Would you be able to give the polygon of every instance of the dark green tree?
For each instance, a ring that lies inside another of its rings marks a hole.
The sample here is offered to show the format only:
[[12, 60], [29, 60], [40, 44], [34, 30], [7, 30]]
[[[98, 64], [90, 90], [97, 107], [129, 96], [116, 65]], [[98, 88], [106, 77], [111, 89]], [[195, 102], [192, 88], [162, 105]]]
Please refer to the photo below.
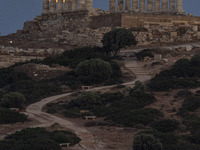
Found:
[[91, 84], [100, 83], [105, 81], [110, 78], [112, 74], [112, 70], [111, 65], [107, 62], [100, 59], [91, 59], [80, 63], [77, 67], [75, 71], [76, 74], [82, 83], [90, 85]]
[[140, 135], [136, 135], [134, 139], [133, 148], [133, 150], [160, 150], [164, 149], [162, 147], [162, 145], [159, 140], [154, 137], [153, 135], [147, 134], [138, 134]]
[[26, 98], [21, 93], [17, 92], [11, 92], [9, 93], [8, 93], [4, 95], [3, 96], [0, 101], [0, 106], [7, 108], [17, 108], [21, 109], [25, 107]]
[[130, 91], [129, 94], [133, 97], [140, 97], [145, 95], [146, 91], [146, 89], [143, 83], [139, 81], [137, 81], [136, 80], [135, 85]]
[[130, 30], [129, 29], [119, 28], [120, 29], [115, 29], [105, 34], [102, 41], [103, 45], [103, 48], [104, 50], [107, 54], [113, 52], [116, 54], [117, 54], [117, 52], [121, 49], [126, 47], [127, 46], [136, 45], [137, 43], [137, 42], [134, 36]]

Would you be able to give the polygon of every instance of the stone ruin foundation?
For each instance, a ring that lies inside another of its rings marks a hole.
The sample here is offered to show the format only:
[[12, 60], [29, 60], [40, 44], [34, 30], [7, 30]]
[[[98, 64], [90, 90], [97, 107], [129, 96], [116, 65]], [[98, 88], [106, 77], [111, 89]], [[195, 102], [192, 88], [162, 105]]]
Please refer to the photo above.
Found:
[[103, 11], [100, 9], [94, 9], [92, 5], [93, 4], [92, 0], [70, 0], [65, 0], [65, 5], [62, 0], [58, 0], [58, 4], [56, 6], [56, 0], [51, 0], [50, 4], [48, 0], [43, 0], [43, 12], [41, 16], [37, 16], [34, 20], [25, 22], [23, 30], [18, 31], [15, 36], [41, 42], [44, 41], [53, 42], [57, 42], [61, 45], [67, 45], [69, 50], [70, 49], [87, 46], [102, 46], [101, 40], [102, 40], [104, 34], [115, 28], [129, 28], [135, 36], [138, 42], [138, 45], [154, 45], [164, 43], [178, 43], [199, 41], [200, 37], [200, 17], [196, 17], [184, 14], [182, 0], [162, 0], [162, 4], [159, 0], [148, 0], [146, 4], [144, 0], [118, 0], [118, 5], [115, 0], [109, 0], [110, 11]]

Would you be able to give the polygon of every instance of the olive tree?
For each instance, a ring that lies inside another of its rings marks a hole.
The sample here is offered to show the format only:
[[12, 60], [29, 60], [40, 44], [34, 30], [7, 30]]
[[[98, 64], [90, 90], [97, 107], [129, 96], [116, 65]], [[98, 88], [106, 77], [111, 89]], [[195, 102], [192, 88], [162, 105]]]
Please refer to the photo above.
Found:
[[134, 36], [130, 30], [128, 29], [122, 28], [118, 28], [120, 29], [115, 29], [105, 34], [102, 40], [104, 52], [105, 51], [107, 54], [110, 53], [114, 52], [115, 54], [116, 55], [119, 50], [126, 47], [127, 46], [136, 45], [137, 43], [137, 42]]

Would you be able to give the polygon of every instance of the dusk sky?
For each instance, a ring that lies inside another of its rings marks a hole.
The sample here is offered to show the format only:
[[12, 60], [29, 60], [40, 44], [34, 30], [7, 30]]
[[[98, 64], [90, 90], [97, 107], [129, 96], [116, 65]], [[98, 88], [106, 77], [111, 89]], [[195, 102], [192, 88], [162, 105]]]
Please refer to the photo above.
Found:
[[[12, 33], [19, 29], [21, 29], [23, 28], [23, 24], [25, 21], [34, 19], [34, 17], [41, 14], [42, 10], [42, 0], [0, 0], [1, 1], [0, 8], [0, 31], [1, 35], [4, 35]], [[194, 14], [196, 16], [200, 16], [200, 0], [183, 0], [184, 2], [184, 10], [188, 13]], [[94, 0], [94, 8], [99, 8], [108, 9], [108, 4], [109, 0]]]

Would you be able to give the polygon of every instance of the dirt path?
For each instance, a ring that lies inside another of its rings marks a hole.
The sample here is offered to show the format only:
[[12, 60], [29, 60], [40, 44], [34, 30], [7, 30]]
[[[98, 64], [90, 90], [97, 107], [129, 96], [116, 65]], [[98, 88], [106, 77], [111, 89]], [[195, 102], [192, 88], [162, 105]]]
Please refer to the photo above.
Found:
[[[48, 103], [55, 101], [63, 97], [69, 96], [70, 95], [74, 93], [65, 93], [67, 94], [63, 94], [46, 98], [36, 103], [32, 104], [26, 109], [26, 113], [31, 117], [35, 119], [40, 122], [40, 125], [38, 126], [45, 126], [43, 127], [49, 126], [55, 123], [59, 123], [62, 126], [66, 128], [70, 129], [78, 135], [81, 139], [81, 140], [80, 144], [83, 149], [90, 150], [106, 150], [105, 145], [106, 147], [105, 143], [102, 143], [102, 141], [98, 139], [95, 139], [93, 135], [86, 129], [82, 127], [79, 127], [78, 125], [71, 122], [65, 119], [60, 118], [56, 116], [43, 112], [42, 111], [43, 106], [44, 106]], [[124, 85], [134, 85], [135, 81], [139, 80], [142, 82], [144, 82], [150, 79], [151, 77], [147, 74], [144, 73], [144, 74], [135, 76], [137, 77], [136, 80], [129, 82], [121, 84]], [[112, 88], [117, 85], [112, 85], [110, 86], [106, 86], [98, 87], [87, 90], [88, 91], [97, 91], [105, 89]], [[137, 62], [134, 66], [138, 66]], [[134, 73], [134, 69], [130, 71], [133, 71]], [[132, 64], [129, 65], [133, 65], [133, 62]], [[141, 66], [137, 67], [140, 68], [140, 67]]]
[[[45, 98], [40, 101], [35, 103], [28, 106], [25, 113], [29, 116], [29, 118], [36, 120], [39, 123], [31, 126], [32, 127], [45, 127], [50, 126], [55, 123], [57, 123], [61, 125], [62, 127], [67, 128], [71, 130], [75, 133], [77, 134], [77, 136], [81, 138], [81, 141], [77, 147], [76, 145], [76, 150], [111, 150], [106, 144], [102, 142], [103, 141], [97, 138], [99, 137], [94, 137], [91, 132], [89, 132], [86, 128], [78, 126], [78, 125], [70, 121], [47, 113], [42, 111], [42, 108], [48, 103], [55, 101], [59, 99], [70, 95], [74, 93], [72, 92], [73, 93], [69, 93], [53, 96], [46, 98]], [[139, 74], [141, 75], [136, 75], [136, 79], [133, 81], [124, 83], [121, 85], [132, 86], [133, 86], [137, 80], [140, 80], [141, 82], [145, 82], [149, 80], [151, 77], [147, 74]], [[114, 87], [117, 85], [110, 85], [112, 86], [108, 86], [96, 87], [85, 91], [99, 91], [105, 89], [109, 89]], [[134, 68], [133, 70], [131, 69], [130, 71], [134, 72]]]

